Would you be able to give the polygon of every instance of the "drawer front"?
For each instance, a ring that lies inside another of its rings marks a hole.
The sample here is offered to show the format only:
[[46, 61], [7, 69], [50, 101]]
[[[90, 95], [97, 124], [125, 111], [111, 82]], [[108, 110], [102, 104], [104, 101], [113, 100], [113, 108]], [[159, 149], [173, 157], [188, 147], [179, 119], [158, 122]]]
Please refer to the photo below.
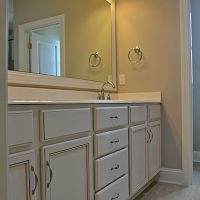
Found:
[[108, 128], [116, 127], [126, 125], [128, 124], [128, 107], [107, 107], [105, 108], [95, 108], [95, 130], [102, 130]]
[[131, 106], [130, 109], [131, 112], [130, 117], [131, 123], [136, 124], [141, 124], [146, 122], [147, 120], [147, 107], [146, 105], [143, 105], [139, 106]]
[[9, 112], [8, 113], [8, 144], [9, 146], [13, 146], [25, 144], [33, 143], [34, 139], [33, 130], [33, 112], [31, 111], [11, 111]]
[[96, 191], [107, 185], [115, 180], [124, 174], [126, 174], [128, 171], [128, 148], [122, 150], [107, 156], [102, 158], [95, 161], [95, 173], [96, 177], [95, 182], [95, 187]]
[[111, 184], [102, 190], [96, 193], [95, 196], [95, 200], [127, 200], [129, 197], [129, 188], [128, 179], [128, 175], [125, 175], [125, 176], [121, 178], [115, 182]]
[[161, 116], [161, 108], [159, 104], [155, 105], [150, 105], [148, 106], [149, 114], [149, 121], [152, 121], [159, 120]]
[[117, 130], [95, 135], [95, 153], [96, 157], [102, 156], [120, 149], [128, 146], [128, 128], [124, 128], [124, 129]]
[[42, 120], [41, 124], [41, 128], [43, 135], [42, 139], [45, 140], [69, 135], [83, 132], [87, 132], [92, 130], [92, 121], [91, 110], [88, 108], [84, 108], [82, 109], [74, 109], [54, 110], [49, 110], [41, 111], [41, 120]]

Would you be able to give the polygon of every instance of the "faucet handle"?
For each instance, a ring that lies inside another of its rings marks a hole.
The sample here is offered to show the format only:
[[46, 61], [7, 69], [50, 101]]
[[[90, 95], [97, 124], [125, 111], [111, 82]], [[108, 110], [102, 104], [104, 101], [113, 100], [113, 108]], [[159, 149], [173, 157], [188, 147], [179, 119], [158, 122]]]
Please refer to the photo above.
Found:
[[101, 95], [102, 94], [98, 93], [97, 98], [97, 100], [101, 100]]
[[109, 94], [108, 92], [107, 99], [107, 100], [111, 100], [110, 92]]

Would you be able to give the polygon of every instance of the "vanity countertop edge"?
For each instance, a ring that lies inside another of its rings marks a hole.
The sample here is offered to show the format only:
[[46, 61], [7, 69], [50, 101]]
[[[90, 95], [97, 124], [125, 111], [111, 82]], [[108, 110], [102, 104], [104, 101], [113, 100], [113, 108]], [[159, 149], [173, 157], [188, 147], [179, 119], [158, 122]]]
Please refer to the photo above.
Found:
[[11, 105], [30, 105], [34, 104], [41, 105], [60, 104], [135, 104], [152, 103], [163, 103], [159, 100], [140, 100], [136, 99], [138, 100], [77, 100], [71, 101], [73, 100], [67, 101], [52, 101], [30, 100], [14, 100], [8, 101], [8, 104]]

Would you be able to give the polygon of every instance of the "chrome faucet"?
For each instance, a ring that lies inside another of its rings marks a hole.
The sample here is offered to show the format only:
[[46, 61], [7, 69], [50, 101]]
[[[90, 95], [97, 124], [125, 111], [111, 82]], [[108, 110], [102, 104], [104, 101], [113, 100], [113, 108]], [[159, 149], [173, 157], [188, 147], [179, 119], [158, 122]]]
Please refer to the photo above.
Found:
[[[115, 87], [114, 83], [107, 81], [109, 82], [104, 82], [101, 89], [100, 93], [98, 95], [98, 99], [101, 100], [105, 100], [105, 91], [104, 86], [107, 85], [111, 85], [114, 89]], [[110, 99], [110, 95], [108, 95], [108, 99]]]

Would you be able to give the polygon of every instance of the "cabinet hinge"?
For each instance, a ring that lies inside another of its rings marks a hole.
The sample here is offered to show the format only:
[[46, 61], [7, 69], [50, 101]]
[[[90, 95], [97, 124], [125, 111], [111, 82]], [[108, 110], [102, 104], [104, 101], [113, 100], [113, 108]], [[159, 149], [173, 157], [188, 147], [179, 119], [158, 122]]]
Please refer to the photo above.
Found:
[[32, 49], [32, 43], [28, 43], [27, 46], [28, 49]]

